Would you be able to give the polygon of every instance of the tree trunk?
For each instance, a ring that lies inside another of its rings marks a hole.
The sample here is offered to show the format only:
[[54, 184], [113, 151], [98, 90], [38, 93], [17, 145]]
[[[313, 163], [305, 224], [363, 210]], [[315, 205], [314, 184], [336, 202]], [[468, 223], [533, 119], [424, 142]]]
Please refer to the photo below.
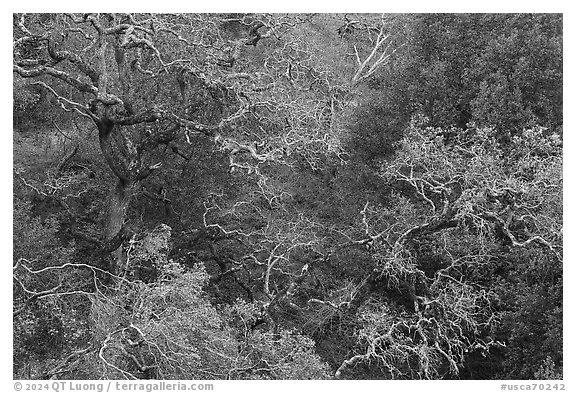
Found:
[[[108, 220], [106, 228], [106, 241], [111, 242], [124, 228], [127, 212], [134, 188], [134, 185], [123, 180], [118, 180], [116, 185], [112, 191], [110, 196], [108, 216]], [[110, 265], [110, 272], [117, 275], [124, 274], [126, 260], [121, 240], [119, 245], [112, 253], [112, 261]]]
[[108, 214], [105, 232], [106, 244], [104, 248], [105, 252], [111, 252], [111, 260], [107, 269], [113, 274], [122, 275], [126, 268], [126, 257], [123, 249], [122, 244], [125, 239], [125, 228], [127, 212], [131, 198], [133, 194], [134, 182], [131, 178], [129, 173], [128, 166], [118, 148], [114, 149], [112, 145], [113, 141], [111, 136], [114, 130], [114, 124], [106, 119], [98, 123], [100, 147], [103, 155], [110, 168], [117, 178], [115, 187], [111, 190], [109, 199]]

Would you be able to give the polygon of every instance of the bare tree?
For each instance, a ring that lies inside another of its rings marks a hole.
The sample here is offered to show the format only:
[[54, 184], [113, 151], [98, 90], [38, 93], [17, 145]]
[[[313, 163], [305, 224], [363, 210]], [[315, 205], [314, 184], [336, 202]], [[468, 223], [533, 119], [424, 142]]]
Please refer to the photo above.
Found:
[[[231, 169], [239, 165], [235, 157], [245, 152], [257, 163], [276, 160], [288, 150], [280, 145], [281, 141], [263, 142], [270, 135], [267, 129], [260, 136], [248, 128], [248, 139], [237, 132], [226, 134], [243, 122], [255, 121], [281, 106], [293, 109], [294, 103], [284, 102], [282, 81], [278, 79], [279, 55], [272, 53], [263, 68], [244, 71], [248, 60], [240, 64], [247, 48], [273, 36], [279, 39], [284, 32], [299, 23], [298, 18], [266, 15], [231, 18], [215, 15], [81, 14], [26, 15], [14, 15], [14, 73], [20, 77], [36, 79], [34, 83], [49, 91], [63, 110], [76, 113], [90, 120], [97, 128], [101, 153], [117, 180], [111, 191], [108, 219], [105, 231], [106, 249], [117, 249], [116, 264], [121, 264], [121, 243], [128, 236], [125, 227], [127, 210], [132, 197], [146, 178], [162, 165], [163, 158], [157, 154], [159, 146], [168, 146], [172, 152], [187, 158], [178, 144], [200, 136], [212, 137], [219, 148], [230, 153]], [[111, 271], [118, 271], [119, 266], [112, 266]], [[277, 116], [270, 121], [278, 124]], [[269, 128], [275, 124], [262, 123]], [[296, 131], [299, 126], [289, 126]]]
[[[360, 215], [364, 236], [346, 243], [353, 246], [369, 246], [376, 266], [356, 291], [358, 299], [342, 304], [348, 309], [356, 303], [362, 323], [357, 335], [362, 350], [342, 362], [336, 373], [337, 378], [354, 365], [374, 363], [393, 378], [438, 378], [445, 374], [457, 375], [470, 353], [481, 353], [484, 357], [491, 347], [505, 345], [493, 339], [493, 331], [500, 318], [496, 308], [497, 296], [487, 285], [482, 284], [490, 274], [501, 247], [530, 248], [556, 263], [561, 261], [562, 241], [560, 192], [562, 188], [561, 145], [558, 135], [546, 136], [540, 128], [528, 130], [514, 139], [514, 155], [503, 151], [498, 144], [495, 132], [490, 129], [472, 129], [455, 141], [447, 142], [440, 130], [422, 127], [414, 122], [402, 140], [394, 160], [382, 166], [380, 176], [387, 181], [405, 188], [404, 195], [397, 195], [391, 207], [372, 207], [367, 202]], [[401, 294], [402, 303], [386, 299], [374, 300], [369, 294], [382, 287]], [[435, 259], [427, 259], [425, 246], [434, 248]]]

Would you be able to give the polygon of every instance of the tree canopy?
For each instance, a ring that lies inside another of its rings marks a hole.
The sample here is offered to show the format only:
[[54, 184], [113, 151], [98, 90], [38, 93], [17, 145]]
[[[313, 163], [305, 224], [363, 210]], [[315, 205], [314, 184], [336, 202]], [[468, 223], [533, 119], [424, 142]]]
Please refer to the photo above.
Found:
[[89, 14], [13, 14], [14, 123], [14, 376], [18, 378], [108, 379], [562, 379], [562, 17], [557, 15], [235, 14]]

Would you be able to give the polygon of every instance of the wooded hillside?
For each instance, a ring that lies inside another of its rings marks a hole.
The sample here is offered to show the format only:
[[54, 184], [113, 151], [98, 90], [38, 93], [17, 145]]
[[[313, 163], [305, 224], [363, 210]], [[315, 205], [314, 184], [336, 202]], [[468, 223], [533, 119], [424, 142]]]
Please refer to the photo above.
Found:
[[14, 379], [562, 379], [562, 353], [562, 15], [549, 14], [13, 14], [14, 281]]

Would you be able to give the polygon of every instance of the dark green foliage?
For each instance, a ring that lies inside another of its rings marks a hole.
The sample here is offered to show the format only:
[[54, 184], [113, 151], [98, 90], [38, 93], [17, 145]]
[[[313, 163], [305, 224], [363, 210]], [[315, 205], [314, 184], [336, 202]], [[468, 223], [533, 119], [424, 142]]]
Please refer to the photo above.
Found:
[[500, 17], [497, 21], [499, 27], [493, 31], [483, 51], [475, 56], [473, 64], [465, 72], [464, 80], [469, 84], [476, 86], [476, 96], [471, 102], [472, 120], [482, 125], [493, 125], [502, 131], [507, 130], [513, 134], [524, 128], [538, 124], [556, 130], [562, 123], [562, 20], [556, 15], [530, 15], [526, 14], [504, 19]]
[[[557, 262], [549, 259], [537, 252], [512, 254], [508, 262], [511, 267], [506, 280], [498, 288], [502, 293], [502, 303], [505, 310], [500, 334], [508, 339], [508, 347], [504, 350], [505, 358], [500, 378], [533, 379], [542, 367], [548, 367], [549, 371], [562, 375], [563, 354], [557, 350], [563, 346], [562, 297], [562, 271]], [[532, 362], [525, 362], [528, 357]]]
[[465, 128], [470, 121], [482, 126], [492, 126], [498, 128], [504, 139], [526, 128], [540, 125], [556, 131], [562, 123], [562, 19], [560, 15], [448, 14], [409, 15], [403, 38], [406, 44], [392, 61], [372, 82], [371, 98], [360, 104], [351, 117], [350, 126], [354, 132], [351, 147], [366, 159], [385, 157], [391, 152], [390, 144], [414, 114], [423, 114], [432, 126]]
[[[359, 161], [371, 163], [376, 159], [388, 157], [394, 152], [396, 142], [401, 138], [403, 129], [411, 117], [408, 113], [409, 106], [406, 99], [387, 92], [387, 86], [381, 86], [382, 90], [374, 90], [365, 95], [362, 100], [352, 112], [347, 125], [351, 133], [351, 138], [349, 146], [356, 154]], [[393, 86], [394, 89], [402, 89], [402, 86]], [[396, 90], [395, 93], [400, 93]]]

